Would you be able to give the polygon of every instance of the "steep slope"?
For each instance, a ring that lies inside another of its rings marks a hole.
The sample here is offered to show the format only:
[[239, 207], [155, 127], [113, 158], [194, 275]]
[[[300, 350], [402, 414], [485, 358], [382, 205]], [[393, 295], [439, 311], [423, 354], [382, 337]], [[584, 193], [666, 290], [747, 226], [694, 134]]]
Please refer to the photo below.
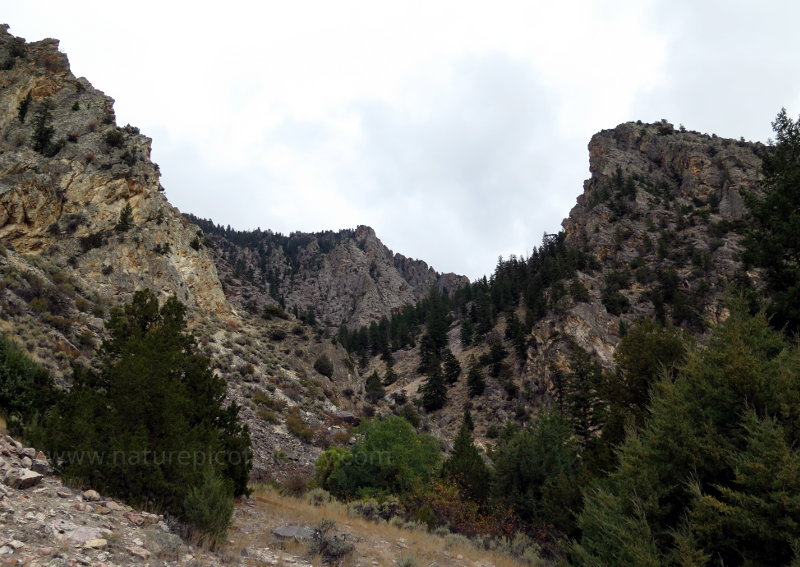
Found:
[[368, 324], [390, 314], [403, 306], [416, 303], [434, 286], [451, 292], [469, 283], [468, 278], [449, 273], [439, 274], [424, 262], [393, 253], [379, 239], [370, 227], [360, 226], [356, 229], [315, 233], [294, 232], [287, 236], [269, 231], [238, 231], [216, 226], [213, 222], [187, 215], [190, 220], [200, 226], [213, 244], [213, 254], [229, 299], [238, 305], [250, 302], [253, 309], [274, 301], [310, 320], [317, 320], [327, 326], [345, 325], [354, 328]]
[[[134, 291], [148, 287], [163, 297], [174, 295], [189, 308], [190, 323], [205, 353], [213, 358], [215, 369], [229, 383], [229, 398], [242, 406], [241, 415], [252, 431], [255, 459], [254, 478], [283, 477], [296, 470], [308, 470], [339, 410], [351, 402], [338, 393], [349, 387], [357, 388], [357, 374], [348, 369], [343, 352], [312, 328], [280, 310], [267, 317], [236, 310], [226, 298], [201, 230], [169, 204], [159, 183], [159, 168], [150, 159], [150, 140], [133, 127], [115, 125], [113, 100], [70, 72], [68, 61], [52, 38], [28, 44], [8, 33], [8, 25], [0, 28], [0, 282], [0, 330], [44, 366], [64, 385], [69, 386], [72, 365], [92, 366], [105, 334], [105, 320], [112, 309], [129, 300]], [[313, 365], [324, 354], [333, 368], [323, 376]]]
[[591, 273], [578, 273], [576, 277], [589, 291], [589, 302], [566, 301], [535, 326], [532, 333], [537, 345], [529, 351], [524, 373], [525, 377], [547, 376], [554, 356], [570, 342], [596, 355], [605, 367], [612, 366], [614, 349], [624, 329], [639, 318], [652, 318], [670, 321], [700, 336], [708, 326], [718, 323], [727, 315], [721, 301], [729, 285], [741, 277], [740, 242], [746, 210], [743, 196], [748, 192], [759, 194], [759, 170], [764, 146], [675, 129], [668, 122], [652, 124], [627, 123], [594, 135], [589, 145], [591, 178], [585, 182], [583, 193], [563, 224], [567, 245], [595, 256], [601, 269]]
[[[761, 155], [769, 149], [761, 145], [676, 129], [665, 122], [655, 124], [629, 123], [596, 134], [589, 144], [591, 176], [559, 235], [549, 235], [531, 258], [510, 258], [500, 263], [491, 278], [477, 282], [454, 296], [449, 308], [447, 346], [462, 365], [459, 380], [449, 388], [447, 406], [431, 415], [449, 437], [454, 434], [463, 404], [472, 404], [481, 435], [509, 420], [523, 421], [544, 404], [552, 403], [565, 373], [570, 374], [570, 357], [582, 349], [606, 368], [613, 368], [615, 348], [624, 334], [636, 321], [647, 318], [673, 323], [703, 341], [706, 329], [728, 315], [722, 301], [732, 285], [758, 285], [758, 273], [744, 273], [739, 259], [741, 234], [746, 213], [744, 194], [759, 193]], [[422, 334], [430, 332], [431, 312], [400, 318], [348, 338], [348, 345], [359, 358], [373, 354], [363, 374], [376, 371], [382, 376], [388, 374], [387, 355], [377, 356], [386, 342], [381, 333], [390, 332], [392, 372], [400, 378], [389, 387], [389, 398], [415, 396], [426, 379], [420, 369]], [[475, 366], [486, 376], [487, 386], [482, 394], [469, 398], [466, 375]], [[409, 321], [416, 325], [417, 339], [411, 342], [393, 333]]]

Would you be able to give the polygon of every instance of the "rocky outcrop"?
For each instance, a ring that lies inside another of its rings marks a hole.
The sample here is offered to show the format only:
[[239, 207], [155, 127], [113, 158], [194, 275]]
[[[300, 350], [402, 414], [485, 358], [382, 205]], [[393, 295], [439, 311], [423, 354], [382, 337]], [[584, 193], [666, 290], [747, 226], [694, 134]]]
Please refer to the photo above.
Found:
[[[150, 160], [150, 140], [133, 127], [116, 126], [112, 99], [71, 73], [66, 56], [58, 50], [58, 41], [50, 39], [27, 44], [9, 34], [6, 26], [0, 30], [0, 58], [6, 68], [0, 72], [0, 242], [17, 254], [32, 257], [42, 256], [53, 262], [60, 272], [93, 289], [97, 295], [111, 301], [125, 298], [134, 290], [148, 287], [166, 294], [175, 294], [186, 304], [209, 313], [228, 311], [211, 256], [202, 247], [192, 248], [198, 231], [167, 202], [160, 187], [158, 166]], [[129, 207], [128, 227], [118, 227], [121, 215]]]
[[215, 226], [213, 222], [188, 216], [201, 227], [214, 244], [214, 256], [229, 299], [236, 304], [253, 302], [258, 305], [279, 302], [289, 309], [329, 326], [345, 325], [355, 328], [369, 324], [405, 306], [419, 301], [434, 286], [452, 291], [468, 283], [468, 278], [452, 274], [439, 274], [424, 262], [393, 253], [378, 238], [372, 228], [365, 226], [337, 232], [307, 233], [294, 232], [287, 237], [270, 231], [242, 232]]
[[[576, 345], [594, 354], [605, 367], [612, 367], [614, 350], [625, 328], [640, 318], [662, 318], [683, 327], [703, 340], [704, 330], [725, 318], [723, 299], [731, 283], [742, 277], [739, 255], [746, 193], [759, 194], [761, 156], [766, 150], [765, 146], [676, 129], [663, 121], [655, 124], [629, 123], [595, 134], [589, 144], [591, 175], [568, 218], [563, 221], [567, 244], [597, 258], [596, 269], [576, 276], [589, 292], [589, 300], [581, 303], [565, 297], [532, 331], [534, 347], [530, 348], [522, 377], [535, 382], [543, 393], [551, 391], [553, 368], [565, 368], [571, 348]], [[751, 272], [748, 277], [757, 281], [757, 274]]]

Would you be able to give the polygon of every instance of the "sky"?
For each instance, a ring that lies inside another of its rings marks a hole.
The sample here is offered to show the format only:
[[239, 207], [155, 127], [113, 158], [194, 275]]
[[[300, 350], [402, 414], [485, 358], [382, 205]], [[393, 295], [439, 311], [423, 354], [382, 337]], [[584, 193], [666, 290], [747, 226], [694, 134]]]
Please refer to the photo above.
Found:
[[555, 1], [385, 0], [177, 1], [27, 1], [7, 2], [0, 17], [14, 34], [31, 41], [54, 36], [70, 59], [71, 70], [114, 99], [118, 124], [133, 124], [153, 139], [152, 159], [159, 164], [167, 196], [178, 209], [242, 230], [258, 228], [279, 232], [336, 230], [368, 224], [391, 250], [426, 262], [440, 272], [454, 272], [474, 279], [492, 273], [499, 256], [527, 256], [546, 233], [557, 232], [589, 177], [587, 144], [594, 133], [634, 119], [652, 123], [665, 118], [677, 126], [727, 137], [767, 141], [772, 133], [770, 124], [783, 106], [793, 117], [800, 112], [800, 3], [786, 0], [561, 0]]

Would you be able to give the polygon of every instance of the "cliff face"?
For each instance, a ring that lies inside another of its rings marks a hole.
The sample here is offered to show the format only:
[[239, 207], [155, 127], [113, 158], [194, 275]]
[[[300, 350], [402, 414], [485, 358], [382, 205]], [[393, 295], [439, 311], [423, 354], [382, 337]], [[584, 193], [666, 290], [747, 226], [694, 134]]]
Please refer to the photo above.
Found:
[[[0, 50], [8, 68], [0, 73], [0, 238], [15, 254], [47, 258], [63, 273], [107, 300], [119, 299], [144, 286], [175, 295], [193, 308], [220, 314], [228, 309], [211, 257], [206, 250], [190, 247], [198, 229], [181, 217], [160, 191], [158, 166], [149, 160], [151, 140], [129, 126], [120, 129], [114, 121], [113, 100], [72, 74], [65, 54], [59, 53], [56, 39], [24, 44], [6, 32], [7, 27], [0, 34]], [[131, 206], [130, 230], [114, 230], [126, 205]]]
[[295, 232], [287, 237], [267, 231], [239, 232], [216, 227], [212, 222], [188, 217], [200, 225], [213, 243], [214, 256], [229, 299], [236, 304], [262, 305], [279, 301], [289, 309], [329, 326], [345, 325], [354, 328], [370, 324], [400, 308], [417, 302], [434, 286], [452, 291], [468, 283], [468, 278], [451, 274], [440, 274], [423, 262], [394, 253], [381, 242], [371, 228], [366, 226], [336, 232], [306, 233]]
[[[759, 170], [764, 146], [674, 129], [669, 123], [651, 124], [629, 123], [595, 134], [589, 144], [591, 178], [584, 183], [584, 191], [563, 223], [567, 245], [586, 251], [598, 260], [596, 271], [576, 275], [589, 292], [589, 301], [577, 302], [567, 297], [533, 328], [534, 347], [530, 348], [523, 372], [524, 377], [535, 382], [542, 393], [551, 389], [552, 368], [565, 366], [570, 345], [577, 345], [596, 355], [604, 366], [612, 367], [614, 350], [625, 328], [642, 317], [673, 321], [702, 339], [705, 329], [726, 317], [723, 299], [729, 285], [742, 275], [739, 257], [746, 193], [759, 194]], [[757, 280], [756, 273], [746, 275]]]
[[[445, 437], [455, 435], [463, 405], [470, 403], [479, 435], [508, 420], [523, 423], [535, 410], [554, 401], [560, 374], [570, 372], [570, 360], [578, 348], [585, 350], [608, 370], [614, 367], [614, 353], [625, 331], [641, 319], [654, 319], [679, 326], [702, 343], [710, 327], [726, 318], [725, 298], [733, 284], [748, 282], [759, 286], [758, 272], [744, 273], [740, 260], [741, 235], [746, 227], [746, 193], [761, 194], [759, 169], [766, 146], [675, 129], [665, 122], [655, 124], [627, 123], [595, 135], [589, 143], [590, 177], [565, 221], [562, 252], [541, 252], [539, 263], [508, 261], [486, 286], [473, 286], [470, 298], [454, 308], [447, 344], [462, 366], [462, 376], [448, 391], [448, 404], [434, 415], [434, 430]], [[393, 372], [400, 378], [389, 387], [390, 396], [401, 390], [414, 396], [421, 382], [419, 344], [394, 352]], [[464, 375], [473, 366], [481, 367], [487, 378], [486, 391], [470, 399]], [[497, 345], [503, 345], [503, 367], [492, 370], [488, 361]], [[376, 355], [363, 373], [387, 371], [384, 361]], [[475, 328], [488, 320], [489, 330], [475, 338]], [[553, 251], [562, 238], [553, 235], [546, 239]], [[578, 271], [557, 266], [580, 266]]]

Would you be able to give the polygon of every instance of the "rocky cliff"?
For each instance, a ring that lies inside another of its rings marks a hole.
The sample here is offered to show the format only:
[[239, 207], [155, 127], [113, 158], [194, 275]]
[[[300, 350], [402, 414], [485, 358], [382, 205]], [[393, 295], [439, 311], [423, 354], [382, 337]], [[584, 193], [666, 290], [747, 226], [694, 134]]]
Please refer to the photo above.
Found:
[[596, 355], [605, 366], [612, 366], [614, 349], [622, 330], [640, 318], [655, 318], [670, 321], [700, 336], [708, 326], [718, 323], [726, 316], [722, 298], [731, 283], [741, 276], [740, 243], [746, 210], [744, 196], [748, 191], [760, 195], [759, 172], [764, 146], [676, 129], [665, 122], [655, 124], [629, 123], [596, 134], [588, 144], [591, 178], [585, 182], [583, 193], [563, 223], [567, 245], [586, 251], [598, 260], [599, 270], [576, 275], [589, 291], [589, 301], [565, 303], [534, 328], [533, 335], [538, 346], [530, 351], [527, 374], [541, 374], [555, 345], [569, 340]]
[[[201, 230], [169, 204], [159, 183], [159, 167], [150, 160], [150, 140], [132, 126], [118, 127], [114, 119], [113, 100], [70, 72], [68, 61], [55, 40], [26, 43], [0, 27], [0, 277], [0, 331], [18, 344], [68, 387], [73, 364], [91, 366], [104, 337], [107, 315], [139, 289], [150, 288], [164, 297], [175, 294], [188, 307], [191, 324], [204, 352], [214, 360], [215, 371], [229, 383], [229, 399], [239, 403], [253, 436], [256, 478], [279, 477], [310, 466], [319, 449], [288, 431], [284, 421], [290, 411], [300, 425], [323, 438], [325, 421], [349, 403], [337, 391], [355, 385], [358, 374], [349, 371], [338, 348], [288, 314], [267, 318], [236, 309], [226, 299], [211, 253]], [[330, 357], [333, 368], [327, 377], [314, 370], [314, 362], [323, 354]], [[263, 403], [272, 400], [273, 406], [268, 415]]]
[[[702, 342], [709, 327], [726, 318], [724, 300], [733, 285], [758, 285], [758, 272], [744, 272], [739, 258], [741, 235], [746, 225], [746, 193], [760, 194], [760, 166], [766, 146], [673, 128], [669, 123], [625, 123], [595, 135], [588, 144], [591, 176], [563, 224], [563, 236], [547, 236], [546, 241], [564, 243], [560, 251], [536, 263], [511, 259], [487, 284], [474, 286], [465, 304], [456, 302], [447, 344], [465, 369], [459, 381], [449, 389], [447, 407], [433, 415], [444, 436], [454, 435], [464, 403], [471, 403], [480, 434], [508, 420], [524, 420], [554, 398], [558, 373], [570, 371], [570, 357], [581, 348], [608, 369], [614, 367], [614, 352], [625, 331], [641, 319], [654, 319], [679, 326]], [[419, 347], [407, 347], [393, 353], [394, 372], [401, 377], [389, 388], [391, 396], [401, 391], [414, 396], [423, 379], [419, 374]], [[487, 391], [475, 398], [467, 397], [466, 370], [478, 364], [487, 375]], [[504, 367], [491, 376], [487, 359], [493, 346], [504, 346]], [[490, 319], [490, 331], [464, 344], [464, 328], [478, 326]], [[384, 360], [375, 356], [366, 371], [386, 372]], [[575, 263], [570, 258], [581, 258], [577, 271], [557, 266]], [[514, 335], [522, 325], [526, 329], [521, 337]]]
[[[198, 229], [182, 218], [161, 193], [158, 166], [150, 161], [150, 140], [132, 126], [118, 127], [115, 122], [113, 100], [70, 72], [66, 56], [59, 51], [56, 39], [25, 44], [7, 33], [7, 26], [0, 35], [0, 52], [8, 67], [0, 76], [0, 238], [14, 254], [52, 259], [61, 273], [74, 279], [78, 286], [88, 287], [106, 299], [118, 298], [144, 286], [168, 293], [176, 293], [183, 302], [202, 311], [222, 313], [228, 309], [211, 257], [206, 250], [190, 247]], [[115, 230], [125, 207], [131, 207], [127, 230]]]
[[370, 227], [360, 226], [355, 229], [314, 233], [295, 232], [287, 236], [267, 231], [235, 231], [189, 215], [189, 219], [201, 226], [213, 244], [213, 254], [228, 297], [235, 304], [260, 308], [263, 304], [278, 303], [310, 320], [337, 327], [343, 324], [355, 328], [366, 325], [407, 305], [414, 304], [427, 294], [432, 286], [453, 291], [469, 282], [468, 278], [452, 274], [440, 274], [423, 262], [394, 253], [383, 244]]

